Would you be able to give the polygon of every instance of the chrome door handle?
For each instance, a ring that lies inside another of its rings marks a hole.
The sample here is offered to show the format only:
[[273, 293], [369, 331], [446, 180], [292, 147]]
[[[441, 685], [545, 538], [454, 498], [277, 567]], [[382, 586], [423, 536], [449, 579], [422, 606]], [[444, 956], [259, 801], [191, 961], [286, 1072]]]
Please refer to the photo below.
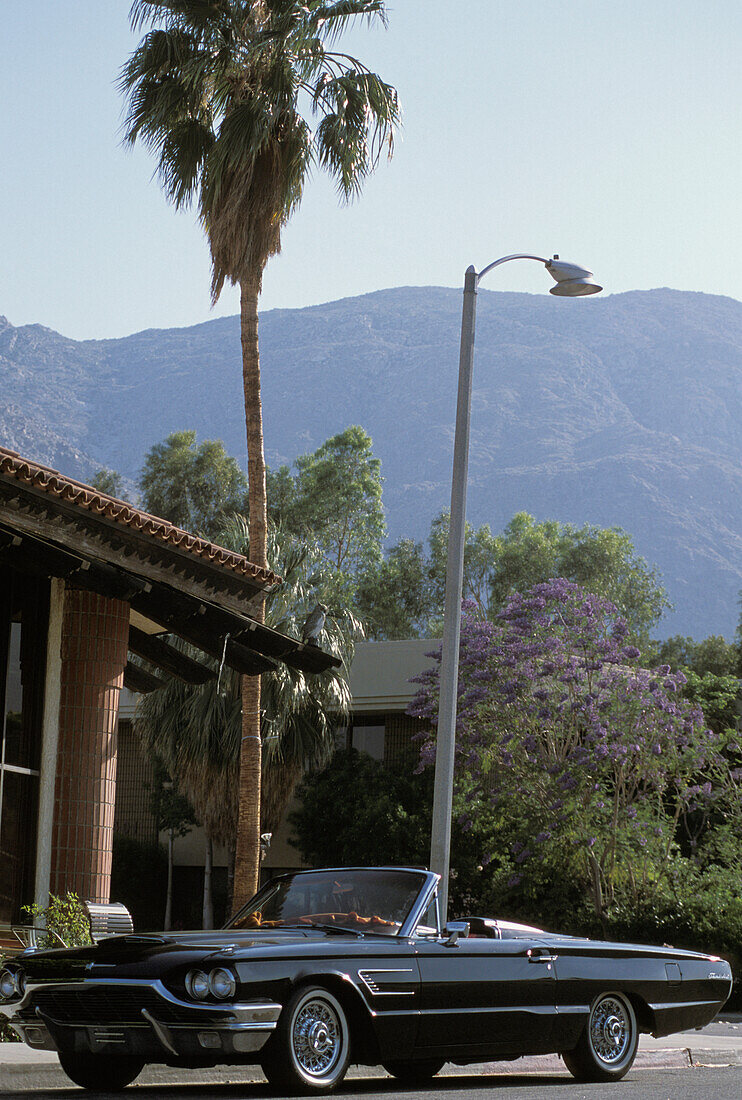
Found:
[[552, 963], [558, 960], [558, 955], [553, 955], [539, 952], [535, 952], [529, 949], [527, 953], [528, 959], [530, 963]]

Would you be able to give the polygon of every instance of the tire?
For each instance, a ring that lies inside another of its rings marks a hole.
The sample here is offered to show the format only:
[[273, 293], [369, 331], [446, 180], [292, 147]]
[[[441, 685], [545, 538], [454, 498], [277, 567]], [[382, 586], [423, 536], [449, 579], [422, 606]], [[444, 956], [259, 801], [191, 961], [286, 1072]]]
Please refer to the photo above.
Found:
[[262, 1069], [270, 1084], [292, 1093], [307, 1093], [320, 1094], [332, 1091], [344, 1078], [350, 1059], [350, 1029], [345, 1011], [336, 997], [324, 988], [304, 986], [297, 991], [283, 1009], [262, 1065]]
[[408, 1084], [424, 1083], [428, 1081], [438, 1073], [445, 1063], [440, 1059], [416, 1059], [392, 1061], [382, 1064], [384, 1069], [390, 1074], [402, 1082]]
[[638, 1031], [635, 1014], [630, 1002], [623, 994], [612, 992], [600, 994], [592, 1004], [588, 1020], [578, 1043], [574, 1050], [564, 1053], [562, 1057], [569, 1071], [577, 1080], [594, 1082], [618, 1080], [624, 1077], [633, 1064], [638, 1044]]
[[63, 1071], [77, 1086], [93, 1091], [112, 1092], [121, 1091], [137, 1077], [146, 1063], [137, 1058], [124, 1055], [114, 1056], [99, 1054], [60, 1053], [58, 1057]]

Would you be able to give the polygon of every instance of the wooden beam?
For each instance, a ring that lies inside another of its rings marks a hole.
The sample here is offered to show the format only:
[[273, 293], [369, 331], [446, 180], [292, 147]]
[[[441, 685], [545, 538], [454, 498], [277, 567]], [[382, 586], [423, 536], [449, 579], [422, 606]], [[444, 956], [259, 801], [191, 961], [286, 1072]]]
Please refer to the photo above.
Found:
[[126, 666], [124, 672], [124, 686], [128, 689], [139, 694], [145, 694], [165, 686], [166, 682], [141, 667], [129, 661]]
[[[131, 599], [131, 606], [146, 617], [162, 624], [165, 629], [183, 638], [220, 662], [224, 653], [224, 638], [231, 632], [227, 629], [220, 631], [207, 617], [208, 608], [199, 601], [194, 601], [171, 589], [164, 591], [163, 586], [154, 586], [150, 592], [137, 594]], [[242, 644], [235, 641], [230, 637], [227, 641], [225, 659], [227, 664], [242, 674], [256, 675], [276, 668], [273, 660]]]
[[89, 563], [79, 556], [70, 553], [43, 540], [20, 534], [6, 527], [0, 527], [0, 556], [7, 564], [25, 572], [41, 573], [65, 579], [81, 569], [87, 569]]
[[159, 668], [185, 682], [193, 684], [202, 684], [216, 677], [216, 672], [188, 656], [164, 640], [153, 635], [149, 635], [131, 625], [129, 633], [129, 650]]

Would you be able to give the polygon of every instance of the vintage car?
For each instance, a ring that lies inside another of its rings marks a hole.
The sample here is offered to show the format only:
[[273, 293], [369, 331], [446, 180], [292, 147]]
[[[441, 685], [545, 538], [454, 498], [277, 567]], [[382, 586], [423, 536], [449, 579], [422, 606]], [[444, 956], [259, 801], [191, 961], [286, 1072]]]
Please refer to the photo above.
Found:
[[344, 868], [298, 872], [274, 878], [221, 931], [117, 935], [86, 948], [27, 951], [0, 969], [0, 1009], [21, 1038], [34, 1048], [55, 1050], [67, 1075], [77, 1084], [93, 1090], [121, 1089], [149, 1062], [188, 1067], [257, 1063], [281, 1092], [328, 1092], [342, 1080], [350, 1063], [380, 1065], [405, 1082], [422, 1081], [435, 1075], [446, 1061], [462, 1064], [558, 1051], [572, 1074], [583, 1081], [623, 1078], [633, 1063], [640, 1031], [659, 1036], [708, 1024], [731, 994], [731, 967], [719, 958], [680, 949], [591, 941], [477, 916], [440, 927], [435, 873], [410, 868]]

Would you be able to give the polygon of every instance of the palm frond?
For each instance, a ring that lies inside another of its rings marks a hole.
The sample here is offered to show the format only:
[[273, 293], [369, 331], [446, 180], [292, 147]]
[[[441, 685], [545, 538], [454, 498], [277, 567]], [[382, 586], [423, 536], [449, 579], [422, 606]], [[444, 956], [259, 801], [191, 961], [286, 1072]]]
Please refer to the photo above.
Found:
[[203, 31], [213, 30], [223, 24], [229, 17], [234, 4], [227, 0], [134, 0], [131, 7], [129, 19], [132, 30], [137, 31], [164, 21], [168, 26], [197, 28]]
[[[130, 10], [133, 30], [149, 29], [121, 73], [119, 84], [128, 104], [123, 139], [130, 144], [140, 140], [158, 157], [157, 173], [169, 200], [180, 207], [199, 194], [199, 216], [209, 240], [212, 260], [212, 298], [216, 301], [225, 282], [259, 281], [268, 258], [280, 251], [281, 229], [298, 206], [311, 164], [317, 163], [333, 175], [345, 200], [356, 195], [385, 148], [391, 153], [399, 112], [395, 90], [352, 58], [326, 50], [353, 19], [385, 22], [384, 0], [187, 0], [135, 0]], [[315, 135], [301, 109], [305, 93], [321, 118]]]
[[349, 24], [360, 19], [370, 24], [377, 20], [386, 28], [387, 20], [384, 0], [339, 0], [334, 3], [320, 3], [313, 5], [312, 16], [326, 41], [332, 43], [342, 34]]
[[[226, 666], [218, 678], [201, 685], [189, 685], [170, 677], [165, 687], [140, 698], [135, 717], [134, 729], [147, 751], [160, 757], [179, 790], [188, 797], [212, 840], [229, 845], [236, 830], [241, 716], [240, 676]], [[340, 658], [344, 667], [311, 676], [282, 664], [261, 677], [261, 735], [264, 743], [263, 768], [266, 787], [263, 830], [274, 828], [303, 770], [325, 764], [333, 751], [336, 727], [347, 723], [352, 702], [346, 673], [352, 661], [355, 637], [363, 637], [362, 626], [350, 610], [341, 608], [328, 613], [322, 640], [323, 647]], [[283, 579], [266, 600], [266, 623], [291, 637], [300, 638], [302, 624], [317, 599], [317, 586], [324, 581], [318, 549], [272, 528], [268, 540], [268, 563]], [[235, 513], [226, 520], [217, 540], [223, 547], [243, 553], [249, 552], [248, 519]], [[172, 643], [216, 670], [219, 664], [179, 639]]]

